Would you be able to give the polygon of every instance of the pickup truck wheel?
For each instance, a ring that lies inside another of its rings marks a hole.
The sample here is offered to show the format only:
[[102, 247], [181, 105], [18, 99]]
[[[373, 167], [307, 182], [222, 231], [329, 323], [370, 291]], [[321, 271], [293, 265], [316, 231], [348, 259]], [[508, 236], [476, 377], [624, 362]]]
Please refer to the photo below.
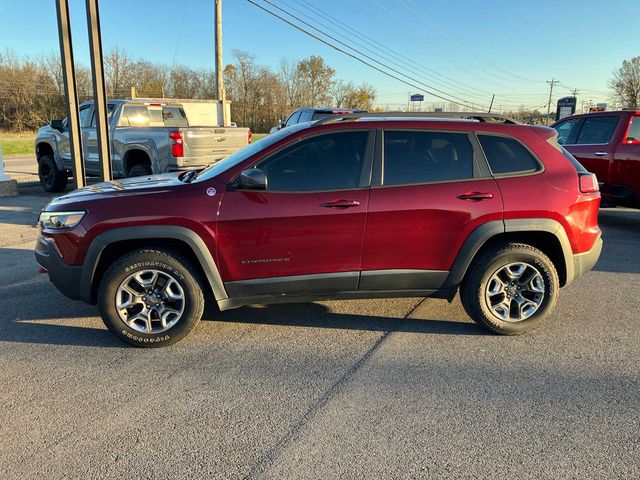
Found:
[[158, 250], [138, 250], [120, 258], [104, 273], [98, 292], [98, 304], [101, 316], [107, 328], [123, 341], [138, 347], [157, 347], [170, 345], [177, 342], [188, 335], [196, 326], [203, 314], [204, 300], [202, 289], [198, 280], [191, 272], [195, 271], [188, 261], [177, 254]]
[[551, 260], [541, 251], [529, 245], [510, 243], [501, 245], [489, 251], [473, 263], [460, 288], [461, 301], [466, 311], [475, 322], [494, 332], [505, 335], [517, 335], [536, 329], [555, 307], [559, 290], [559, 281], [557, 272]]
[[128, 177], [134, 177], [151, 175], [151, 169], [149, 165], [143, 164], [136, 164], [131, 167], [128, 172]]
[[40, 183], [44, 190], [48, 192], [60, 192], [66, 189], [68, 178], [66, 172], [59, 170], [53, 157], [49, 155], [43, 155], [38, 162], [38, 174]]

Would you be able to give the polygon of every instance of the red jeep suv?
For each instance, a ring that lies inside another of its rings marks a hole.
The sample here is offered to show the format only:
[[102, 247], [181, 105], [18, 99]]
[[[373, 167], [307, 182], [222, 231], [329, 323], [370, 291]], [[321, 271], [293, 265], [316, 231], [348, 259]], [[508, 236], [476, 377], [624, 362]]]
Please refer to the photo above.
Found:
[[248, 146], [204, 170], [140, 177], [93, 185], [52, 200], [39, 215], [41, 233], [34, 254], [56, 287], [68, 297], [97, 305], [107, 327], [122, 340], [143, 348], [176, 343], [193, 329], [202, 316], [205, 294], [211, 294], [221, 310], [249, 305], [334, 299], [429, 296], [452, 300], [458, 290], [467, 313], [478, 323], [499, 334], [519, 334], [536, 328], [553, 309], [560, 289], [594, 267], [603, 246], [597, 220], [600, 197], [597, 180], [557, 143], [554, 129], [521, 125], [486, 114], [430, 114], [364, 113], [331, 117], [286, 128]]

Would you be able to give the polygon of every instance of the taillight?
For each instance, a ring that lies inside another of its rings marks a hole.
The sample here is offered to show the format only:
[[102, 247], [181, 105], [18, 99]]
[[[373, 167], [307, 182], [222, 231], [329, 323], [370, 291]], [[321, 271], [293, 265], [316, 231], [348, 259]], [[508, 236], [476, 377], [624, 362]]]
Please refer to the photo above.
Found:
[[599, 191], [599, 187], [596, 175], [592, 173], [579, 173], [579, 185], [581, 193], [594, 193]]
[[184, 152], [183, 139], [182, 132], [178, 131], [170, 131], [168, 136], [172, 139], [171, 152], [172, 157], [184, 157]]
[[252, 133], [249, 129], [247, 134], [248, 140], [248, 144], [251, 144], [252, 140]]

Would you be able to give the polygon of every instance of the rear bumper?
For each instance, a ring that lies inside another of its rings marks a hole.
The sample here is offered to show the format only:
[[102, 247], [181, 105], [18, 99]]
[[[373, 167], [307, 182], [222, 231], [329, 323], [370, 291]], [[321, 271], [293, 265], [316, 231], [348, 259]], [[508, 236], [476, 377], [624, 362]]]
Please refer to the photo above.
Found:
[[591, 249], [589, 251], [579, 254], [574, 254], [573, 257], [574, 274], [573, 281], [590, 271], [594, 267], [598, 260], [602, 251], [603, 241], [600, 233]]
[[40, 266], [47, 270], [50, 280], [57, 289], [66, 296], [72, 299], [90, 302], [90, 299], [86, 299], [86, 293], [82, 287], [82, 267], [78, 266], [68, 265], [60, 255], [52, 239], [40, 236], [37, 241], [34, 253], [36, 260]]

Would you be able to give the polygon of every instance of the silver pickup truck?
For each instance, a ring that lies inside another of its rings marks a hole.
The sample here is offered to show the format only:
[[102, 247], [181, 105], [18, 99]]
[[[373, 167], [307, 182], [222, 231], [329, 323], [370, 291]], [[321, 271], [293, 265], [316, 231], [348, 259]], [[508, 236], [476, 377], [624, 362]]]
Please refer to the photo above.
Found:
[[[252, 134], [247, 128], [210, 126], [192, 126], [203, 124], [204, 112], [216, 106], [205, 102], [189, 102], [189, 105], [169, 100], [137, 100], [110, 100], [107, 105], [108, 109], [112, 167], [114, 177], [131, 177], [187, 169], [201, 168], [211, 164], [250, 143]], [[50, 124], [40, 128], [35, 141], [35, 147], [40, 183], [47, 192], [58, 192], [65, 189], [71, 172], [72, 162], [68, 137], [67, 120], [52, 120]], [[86, 102], [80, 105], [80, 120], [85, 170], [86, 175], [100, 175], [100, 167], [93, 102]], [[186, 112], [194, 112], [194, 121], [190, 122]]]

